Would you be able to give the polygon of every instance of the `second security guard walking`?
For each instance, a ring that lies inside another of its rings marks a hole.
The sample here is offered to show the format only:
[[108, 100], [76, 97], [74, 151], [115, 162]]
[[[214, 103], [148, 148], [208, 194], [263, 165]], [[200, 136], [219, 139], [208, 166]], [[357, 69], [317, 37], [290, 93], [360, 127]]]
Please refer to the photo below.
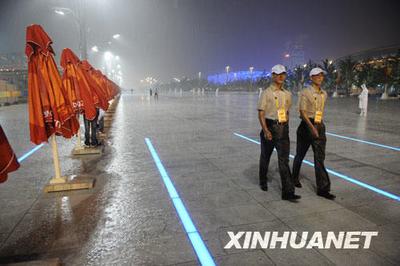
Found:
[[291, 93], [283, 88], [283, 84], [286, 78], [286, 68], [282, 65], [275, 65], [272, 69], [272, 77], [273, 81], [271, 85], [262, 92], [258, 104], [258, 117], [262, 129], [260, 133], [261, 145], [261, 150], [259, 170], [260, 186], [262, 190], [268, 191], [267, 178], [268, 168], [272, 151], [276, 148], [278, 155], [278, 162], [282, 188], [282, 199], [291, 201], [299, 199], [301, 197], [294, 194], [295, 190], [294, 183], [290, 172], [289, 163], [289, 156], [290, 148], [288, 119], [289, 117], [289, 110], [291, 106]]
[[324, 79], [324, 75], [325, 71], [320, 68], [313, 68], [310, 72], [310, 78], [313, 84], [301, 91], [299, 98], [299, 108], [300, 116], [302, 120], [297, 130], [297, 141], [296, 154], [293, 165], [293, 176], [296, 188], [302, 186], [299, 180], [299, 173], [302, 162], [311, 144], [314, 154], [314, 164], [317, 188], [317, 195], [332, 200], [336, 197], [330, 193], [330, 179], [324, 165], [325, 155], [326, 141], [325, 126], [323, 121], [325, 104], [327, 97], [327, 93], [321, 89], [321, 85]]

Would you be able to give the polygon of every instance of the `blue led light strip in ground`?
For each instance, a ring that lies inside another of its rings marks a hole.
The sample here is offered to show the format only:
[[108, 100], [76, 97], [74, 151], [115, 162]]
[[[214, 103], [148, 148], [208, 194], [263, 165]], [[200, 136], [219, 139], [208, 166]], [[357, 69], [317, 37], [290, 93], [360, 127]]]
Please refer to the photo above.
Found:
[[37, 146], [33, 148], [29, 151], [20, 157], [18, 158], [18, 162], [20, 163], [30, 156], [38, 150], [44, 146], [43, 142], [42, 144], [38, 145]]
[[[357, 185], [365, 188], [380, 194], [384, 196], [395, 200], [400, 201], [400, 196], [396, 195], [380, 189], [368, 184], [343, 174], [327, 168], [327, 171], [331, 174]], [[237, 133], [233, 134], [248, 141], [258, 144], [260, 144], [260, 142]], [[313, 163], [307, 160], [303, 160], [303, 164], [304, 163], [310, 166], [314, 167]], [[293, 154], [288, 156], [293, 159], [294, 158]]]
[[363, 140], [350, 137], [348, 137], [332, 133], [328, 133], [327, 131], [326, 135], [333, 136], [339, 138], [345, 139], [367, 144], [380, 147], [397, 151], [400, 151], [400, 149], [399, 147], [395, 147], [381, 144], [373, 142]]
[[216, 265], [213, 259], [201, 237], [194, 224], [190, 216], [174, 186], [159, 157], [149, 138], [145, 138], [145, 141], [149, 150], [158, 169], [160, 174], [169, 194], [175, 208], [187, 234], [201, 265]]

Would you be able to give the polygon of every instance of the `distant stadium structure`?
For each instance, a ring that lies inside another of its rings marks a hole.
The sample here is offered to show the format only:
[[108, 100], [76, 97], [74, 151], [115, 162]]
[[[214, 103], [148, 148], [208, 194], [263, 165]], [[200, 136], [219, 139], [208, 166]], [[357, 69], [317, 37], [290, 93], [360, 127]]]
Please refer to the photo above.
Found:
[[269, 75], [270, 73], [266, 71], [238, 71], [236, 72], [222, 73], [211, 75], [210, 74], [207, 78], [208, 82], [212, 84], [221, 85], [235, 82], [240, 81], [252, 81], [254, 82], [260, 79]]
[[372, 61], [382, 60], [382, 59], [399, 56], [400, 52], [400, 44], [396, 44], [398, 45], [392, 45], [383, 47], [379, 47], [361, 51], [344, 56], [336, 59], [335, 62], [337, 62], [346, 58], [351, 57], [351, 59], [357, 62]]

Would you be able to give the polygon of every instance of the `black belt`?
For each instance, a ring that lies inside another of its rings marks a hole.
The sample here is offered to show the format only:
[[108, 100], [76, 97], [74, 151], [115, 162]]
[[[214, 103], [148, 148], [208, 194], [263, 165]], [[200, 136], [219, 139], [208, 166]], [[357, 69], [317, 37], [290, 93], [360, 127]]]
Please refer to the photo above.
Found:
[[268, 123], [270, 124], [285, 125], [289, 123], [287, 122], [279, 122], [279, 120], [274, 120], [266, 118], [267, 125]]
[[[313, 124], [323, 124], [323, 120], [322, 119], [320, 123], [315, 123], [314, 118], [309, 118], [310, 122]], [[302, 119], [302, 122], [306, 123], [306, 121]]]

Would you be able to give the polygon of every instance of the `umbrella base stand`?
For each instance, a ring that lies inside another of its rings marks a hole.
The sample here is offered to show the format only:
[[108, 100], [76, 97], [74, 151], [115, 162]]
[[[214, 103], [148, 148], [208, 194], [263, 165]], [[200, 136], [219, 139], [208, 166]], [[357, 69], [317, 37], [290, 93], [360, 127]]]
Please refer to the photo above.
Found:
[[104, 142], [106, 140], [107, 136], [107, 135], [108, 134], [99, 132], [97, 133], [97, 137], [100, 141]]
[[58, 178], [55, 178], [51, 179], [48, 185], [47, 184], [44, 190], [46, 193], [53, 192], [67, 191], [76, 190], [89, 189], [93, 188], [95, 183], [95, 179], [85, 176], [79, 176], [74, 175], [70, 176]]
[[61, 266], [62, 264], [60, 259], [58, 258], [53, 258], [49, 259], [37, 260], [26, 261], [14, 263], [7, 264], [7, 265], [14, 266], [39, 266], [37, 265], [44, 266]]
[[104, 121], [104, 128], [108, 130], [109, 129], [111, 128], [112, 124], [111, 122], [113, 121]]
[[101, 146], [93, 147], [88, 147], [84, 146], [76, 147], [72, 150], [72, 155], [76, 156], [77, 155], [91, 155], [102, 154], [104, 146], [102, 144]]

